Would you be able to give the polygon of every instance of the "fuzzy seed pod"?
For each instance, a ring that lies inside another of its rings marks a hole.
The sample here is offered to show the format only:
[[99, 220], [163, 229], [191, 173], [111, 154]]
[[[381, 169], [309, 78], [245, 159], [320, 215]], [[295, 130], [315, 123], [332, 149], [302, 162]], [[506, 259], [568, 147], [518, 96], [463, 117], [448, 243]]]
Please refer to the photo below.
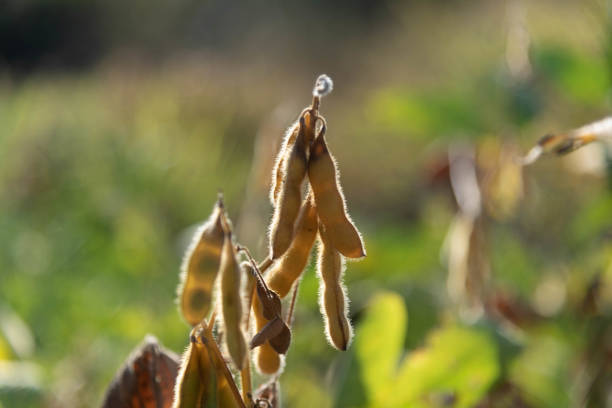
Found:
[[320, 242], [317, 264], [317, 271], [320, 281], [319, 303], [321, 312], [325, 321], [325, 329], [327, 338], [331, 345], [340, 350], [347, 350], [353, 335], [352, 329], [348, 317], [348, 304], [346, 296], [346, 290], [342, 282], [345, 265], [343, 257], [333, 246], [329, 238], [329, 234], [324, 225], [320, 224], [319, 230]]
[[289, 127], [285, 135], [279, 151], [276, 157], [272, 173], [272, 179], [269, 197], [271, 204], [275, 207], [282, 186], [283, 178], [283, 170], [288, 152], [290, 152], [294, 144], [299, 132], [299, 121], [297, 121], [290, 127]]
[[250, 262], [244, 261], [241, 265], [242, 273], [246, 278], [246, 282], [244, 290], [244, 304], [247, 311], [250, 310], [252, 299], [254, 292], [256, 283], [255, 272]]
[[267, 280], [269, 287], [277, 293], [282, 299], [288, 294], [295, 281], [299, 278], [307, 264], [309, 256], [317, 234], [318, 226], [317, 212], [313, 200], [312, 194], [309, 194], [303, 204], [297, 219], [295, 229], [295, 236], [289, 248], [283, 256], [278, 260], [269, 273]]
[[302, 191], [301, 187], [306, 174], [307, 161], [304, 140], [304, 119], [300, 117], [300, 124], [298, 134], [295, 142], [291, 148], [287, 150], [287, 155], [283, 165], [283, 179], [274, 213], [272, 224], [270, 231], [270, 258], [276, 259], [286, 252], [291, 243], [293, 237], [295, 221], [298, 215], [302, 199]]
[[192, 336], [190, 344], [183, 357], [179, 373], [177, 378], [173, 408], [210, 407], [217, 407], [217, 373], [213, 359], [205, 344], [198, 343], [195, 336]]
[[220, 283], [222, 306], [223, 323], [225, 330], [225, 340], [229, 354], [237, 369], [242, 369], [247, 352], [245, 335], [243, 328], [243, 299], [240, 292], [240, 286], [242, 271], [237, 259], [234, 245], [231, 236], [231, 231], [226, 231], [226, 235], [221, 258], [220, 273]]
[[328, 149], [324, 136], [325, 130], [325, 125], [313, 142], [308, 167], [308, 173], [310, 184], [314, 193], [315, 202], [319, 218], [325, 226], [332, 244], [342, 255], [351, 258], [359, 258], [365, 256], [365, 251], [360, 234], [352, 222], [346, 210], [345, 200], [340, 186], [338, 173], [335, 161]]
[[[266, 341], [258, 347], [254, 349], [254, 359], [256, 367], [260, 373], [270, 375], [278, 372], [281, 367], [282, 357], [273, 349], [268, 341]], [[268, 319], [264, 318], [262, 305], [258, 297], [253, 297], [253, 313], [255, 317], [255, 328], [256, 332], [260, 332], [268, 323]]]
[[218, 201], [209, 219], [198, 229], [190, 246], [185, 255], [181, 268], [180, 283], [178, 289], [180, 309], [183, 316], [190, 325], [195, 326], [210, 312], [214, 283], [220, 266], [221, 252], [224, 240], [224, 233], [221, 223], [222, 203]]

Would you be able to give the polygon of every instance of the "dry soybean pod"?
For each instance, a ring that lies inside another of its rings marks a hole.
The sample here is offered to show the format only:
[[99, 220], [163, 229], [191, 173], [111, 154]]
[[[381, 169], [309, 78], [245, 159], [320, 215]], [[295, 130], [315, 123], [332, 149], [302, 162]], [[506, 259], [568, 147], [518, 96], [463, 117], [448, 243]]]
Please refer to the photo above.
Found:
[[223, 210], [223, 205], [221, 199], [219, 199], [210, 217], [198, 230], [182, 262], [180, 278], [181, 282], [178, 289], [180, 308], [182, 315], [190, 325], [195, 326], [210, 312], [214, 283], [220, 266], [221, 252], [224, 240], [224, 234], [221, 222], [221, 214]]
[[276, 202], [282, 186], [283, 176], [283, 169], [287, 154], [291, 149], [297, 137], [299, 130], [299, 121], [297, 121], [289, 127], [287, 131], [275, 160], [272, 175], [272, 180], [269, 198], [272, 205], [276, 207]]
[[217, 379], [216, 368], [212, 357], [205, 344], [198, 342], [195, 335], [190, 335], [190, 344], [183, 357], [175, 388], [175, 394], [173, 408], [210, 407], [217, 407]]
[[[254, 359], [256, 367], [260, 373], [270, 375], [279, 371], [282, 362], [282, 358], [271, 346], [267, 340], [264, 344], [254, 349]], [[255, 319], [255, 332], [259, 332], [269, 321], [263, 316], [263, 308], [260, 301], [257, 296], [253, 296], [253, 312]]]
[[348, 305], [345, 288], [342, 281], [345, 265], [343, 257], [333, 246], [329, 238], [328, 231], [324, 225], [320, 224], [319, 229], [320, 243], [317, 264], [317, 272], [319, 276], [321, 286], [319, 300], [320, 309], [325, 321], [325, 329], [328, 340], [333, 346], [340, 350], [346, 350], [352, 338], [353, 332], [348, 317]]
[[238, 262], [234, 245], [232, 241], [232, 235], [228, 223], [223, 223], [226, 230], [225, 240], [221, 257], [220, 274], [220, 285], [221, 293], [223, 322], [225, 329], [225, 340], [229, 354], [238, 370], [242, 368], [247, 353], [246, 342], [243, 326], [243, 300], [240, 290], [240, 286], [242, 270]]
[[304, 118], [300, 116], [300, 121], [299, 130], [294, 144], [286, 153], [287, 155], [283, 165], [283, 179], [274, 213], [272, 224], [270, 231], [270, 258], [276, 259], [283, 255], [290, 245], [293, 237], [295, 221], [298, 215], [302, 200], [302, 191], [301, 187], [306, 174], [307, 161], [306, 156], [306, 147], [304, 143], [304, 133], [305, 129]]
[[295, 227], [295, 236], [289, 248], [283, 256], [278, 260], [269, 273], [267, 280], [268, 286], [277, 293], [283, 299], [289, 292], [294, 283], [300, 276], [306, 266], [313, 245], [317, 235], [318, 221], [317, 214], [312, 193], [309, 193], [302, 206]]
[[342, 255], [351, 258], [359, 258], [365, 256], [365, 251], [360, 234], [352, 222], [346, 210], [345, 198], [340, 187], [338, 170], [335, 161], [328, 149], [325, 139], [326, 124], [324, 123], [311, 148], [308, 166], [308, 176], [314, 195], [318, 216], [325, 226], [332, 244]]

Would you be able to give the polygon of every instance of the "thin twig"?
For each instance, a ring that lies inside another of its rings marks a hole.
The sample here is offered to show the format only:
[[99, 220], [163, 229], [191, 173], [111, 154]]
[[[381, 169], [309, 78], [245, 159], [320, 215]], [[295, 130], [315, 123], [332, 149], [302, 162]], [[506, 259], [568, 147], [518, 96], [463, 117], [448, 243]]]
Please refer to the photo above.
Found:
[[[256, 278], [259, 282], [265, 289], [266, 291], [270, 291], [264, 280], [262, 274], [262, 272], [252, 256], [250, 252], [247, 247], [241, 245], [237, 245], [236, 250], [240, 252], [244, 252], [256, 273]], [[271, 265], [273, 261], [269, 258], [265, 258], [267, 259], [262, 262], [262, 266], [265, 266], [265, 270]]]
[[293, 292], [289, 309], [285, 321], [288, 327], [291, 328], [293, 320], [294, 312], [298, 293], [300, 284], [301, 283], [301, 279], [299, 279], [295, 284]]

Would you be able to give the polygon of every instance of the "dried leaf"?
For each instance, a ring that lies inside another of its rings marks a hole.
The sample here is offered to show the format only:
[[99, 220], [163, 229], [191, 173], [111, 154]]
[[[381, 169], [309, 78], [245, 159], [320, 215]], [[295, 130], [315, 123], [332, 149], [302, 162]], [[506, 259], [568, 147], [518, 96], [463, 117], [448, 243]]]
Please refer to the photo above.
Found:
[[170, 408], [173, 401], [174, 388], [179, 366], [179, 358], [176, 354], [161, 347], [156, 338], [148, 334], [145, 339], [132, 353], [128, 358], [125, 364], [116, 375], [106, 392], [102, 408]]

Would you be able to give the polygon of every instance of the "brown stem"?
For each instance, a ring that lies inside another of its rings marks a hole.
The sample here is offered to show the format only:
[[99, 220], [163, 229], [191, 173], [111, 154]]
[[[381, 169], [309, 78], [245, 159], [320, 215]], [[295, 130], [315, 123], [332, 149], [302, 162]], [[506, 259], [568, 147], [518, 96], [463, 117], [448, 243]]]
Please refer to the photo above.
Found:
[[315, 117], [318, 116], [318, 112], [320, 105], [320, 101], [321, 99], [319, 95], [313, 95], [313, 98], [311, 106], [311, 110]]
[[292, 325], [294, 312], [298, 293], [300, 284], [301, 283], [301, 279], [296, 282], [293, 292], [290, 305], [287, 316], [285, 321], [290, 329]]

